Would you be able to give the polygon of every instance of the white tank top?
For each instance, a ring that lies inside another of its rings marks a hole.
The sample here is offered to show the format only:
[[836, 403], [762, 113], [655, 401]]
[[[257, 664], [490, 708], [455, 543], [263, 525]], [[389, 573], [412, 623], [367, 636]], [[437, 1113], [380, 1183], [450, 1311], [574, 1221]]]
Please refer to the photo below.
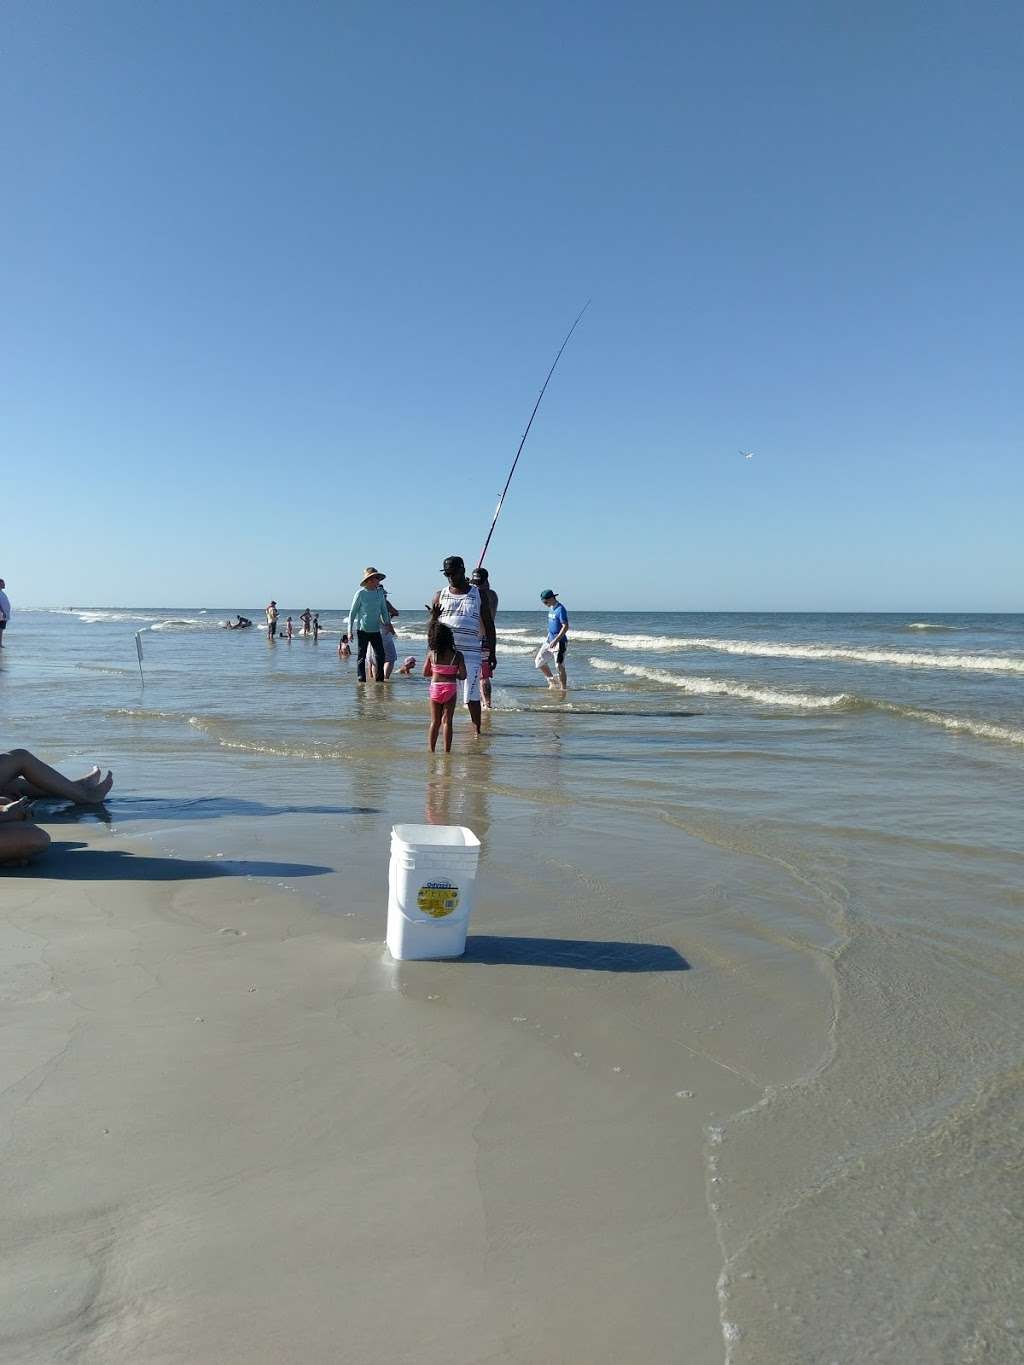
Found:
[[442, 589], [439, 597], [440, 621], [451, 629], [454, 635], [456, 648], [462, 652], [480, 652], [482, 630], [480, 597], [478, 587], [471, 585], [465, 594], [453, 593], [449, 587]]

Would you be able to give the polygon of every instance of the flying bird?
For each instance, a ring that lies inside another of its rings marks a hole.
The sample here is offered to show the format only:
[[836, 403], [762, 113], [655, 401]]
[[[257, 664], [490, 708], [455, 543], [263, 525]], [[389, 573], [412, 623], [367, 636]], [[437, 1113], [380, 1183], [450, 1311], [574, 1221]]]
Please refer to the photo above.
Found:
[[754, 456], [754, 452], [750, 451], [744, 451], [740, 450], [738, 453], [744, 458], [748, 460], [752, 459]]

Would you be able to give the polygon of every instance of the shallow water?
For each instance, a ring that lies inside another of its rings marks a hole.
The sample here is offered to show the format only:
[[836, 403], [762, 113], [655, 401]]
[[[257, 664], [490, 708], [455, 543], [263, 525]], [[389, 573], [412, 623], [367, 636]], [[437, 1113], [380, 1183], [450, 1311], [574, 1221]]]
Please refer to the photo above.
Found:
[[[220, 611], [18, 612], [0, 666], [6, 737], [63, 764], [105, 762], [118, 771], [110, 813], [118, 827], [185, 854], [315, 868], [300, 884], [356, 938], [379, 933], [378, 885], [365, 866], [385, 868], [387, 827], [400, 818], [470, 824], [483, 839], [485, 873], [522, 887], [517, 933], [674, 945], [691, 965], [686, 986], [625, 975], [615, 997], [643, 1036], [676, 1019], [685, 1045], [702, 1047], [751, 1084], [751, 1106], [716, 1118], [707, 1141], [708, 1201], [723, 1251], [719, 1292], [726, 1354], [735, 1363], [1024, 1360], [1020, 1145], [1022, 1105], [1021, 913], [1024, 908], [1024, 616], [572, 614], [568, 698], [546, 693], [531, 665], [544, 614], [502, 613], [494, 714], [479, 745], [460, 716], [452, 758], [425, 756], [425, 685], [418, 677], [357, 690], [353, 663], [336, 658], [338, 614], [326, 612], [322, 640], [269, 643], [260, 631], [224, 632]], [[399, 651], [423, 657], [423, 613], [402, 614]], [[595, 973], [572, 972], [574, 996], [597, 1012], [605, 999]], [[142, 631], [145, 687], [136, 661], [134, 631]]]

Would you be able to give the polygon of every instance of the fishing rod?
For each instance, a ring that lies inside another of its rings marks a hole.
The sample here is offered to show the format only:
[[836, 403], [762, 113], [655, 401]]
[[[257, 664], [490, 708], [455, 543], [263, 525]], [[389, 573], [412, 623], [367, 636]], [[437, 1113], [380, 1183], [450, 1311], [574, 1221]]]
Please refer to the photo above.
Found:
[[506, 482], [498, 501], [492, 522], [478, 560], [478, 567], [482, 566], [506, 496], [527, 437], [547, 387], [565, 347], [590, 304], [589, 299], [574, 321], [556, 355], [541, 389], [520, 442]]

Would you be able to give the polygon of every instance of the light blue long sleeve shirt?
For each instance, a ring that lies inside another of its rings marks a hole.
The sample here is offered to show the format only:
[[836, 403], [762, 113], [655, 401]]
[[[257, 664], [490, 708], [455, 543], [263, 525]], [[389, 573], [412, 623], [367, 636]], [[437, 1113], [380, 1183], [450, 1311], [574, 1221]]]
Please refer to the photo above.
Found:
[[360, 630], [367, 632], [380, 632], [390, 620], [384, 588], [379, 587], [374, 589], [360, 588], [355, 594], [350, 609], [348, 626], [350, 638], [354, 638], [355, 631]]

